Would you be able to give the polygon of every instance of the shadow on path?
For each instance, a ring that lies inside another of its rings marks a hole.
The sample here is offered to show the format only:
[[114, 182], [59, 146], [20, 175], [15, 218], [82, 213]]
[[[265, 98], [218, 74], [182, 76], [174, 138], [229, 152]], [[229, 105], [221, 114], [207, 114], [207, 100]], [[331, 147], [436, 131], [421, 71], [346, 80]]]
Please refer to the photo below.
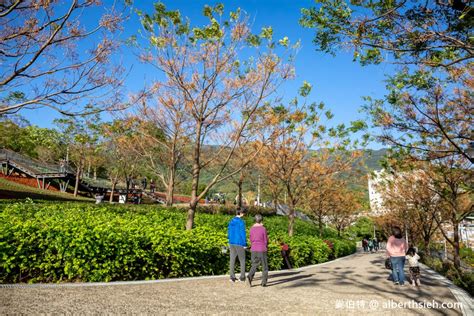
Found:
[[425, 309], [414, 306], [409, 308], [410, 314], [425, 315], [428, 311], [430, 315], [461, 315], [460, 309], [442, 309], [441, 304], [445, 302], [451, 302], [455, 301], [449, 289], [440, 284], [427, 273], [422, 272], [421, 287], [413, 287], [409, 284], [407, 266], [405, 274], [407, 280], [404, 286], [396, 285], [386, 279], [392, 271], [385, 269], [384, 264], [385, 259], [381, 253], [373, 254], [357, 254], [352, 258], [312, 269], [303, 270], [304, 274], [283, 278], [287, 274], [271, 274], [268, 284], [282, 290], [288, 290], [300, 288], [315, 288], [325, 291], [330, 291], [342, 298], [357, 297], [361, 300], [375, 295], [381, 302], [403, 302], [422, 305], [427, 303], [438, 302], [439, 308]]
[[273, 286], [278, 285], [284, 283], [291, 282], [307, 278], [312, 277], [312, 275], [299, 275], [301, 276], [296, 276], [288, 278], [281, 279], [273, 281], [269, 281], [267, 284], [267, 286]]

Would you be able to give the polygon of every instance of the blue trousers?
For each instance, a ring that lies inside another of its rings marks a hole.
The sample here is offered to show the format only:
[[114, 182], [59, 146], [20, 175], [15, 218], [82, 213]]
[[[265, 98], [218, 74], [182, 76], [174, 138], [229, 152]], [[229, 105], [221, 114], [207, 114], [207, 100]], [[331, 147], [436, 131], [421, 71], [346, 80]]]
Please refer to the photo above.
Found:
[[390, 258], [392, 265], [392, 277], [394, 282], [399, 282], [400, 284], [404, 284], [405, 280], [404, 270], [405, 260], [405, 256], [401, 256], [399, 257], [392, 257]]

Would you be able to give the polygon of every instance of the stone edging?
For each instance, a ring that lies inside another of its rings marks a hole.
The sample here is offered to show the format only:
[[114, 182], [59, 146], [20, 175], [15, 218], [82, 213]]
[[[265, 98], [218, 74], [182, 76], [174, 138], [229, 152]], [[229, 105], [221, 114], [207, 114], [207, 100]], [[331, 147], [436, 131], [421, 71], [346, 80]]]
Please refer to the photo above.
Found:
[[435, 279], [444, 285], [447, 286], [457, 301], [461, 303], [461, 308], [462, 314], [467, 316], [474, 315], [474, 299], [463, 289], [453, 284], [453, 282], [424, 264], [420, 262], [420, 266], [425, 270]]
[[[197, 280], [228, 278], [228, 274], [224, 275], [205, 276], [193, 277], [189, 277], [175, 278], [152, 280], [128, 281], [97, 282], [88, 282], [66, 283], [45, 283], [23, 284], [19, 283], [15, 284], [0, 284], [0, 288], [45, 288], [68, 287], [85, 287], [106, 286], [129, 285], [139, 285], [160, 283], [175, 282]], [[270, 275], [284, 271], [292, 271], [297, 272], [302, 271], [316, 267], [321, 266], [351, 257], [359, 253], [358, 251], [356, 253], [325, 262], [289, 270], [281, 270], [269, 271], [269, 275]], [[262, 272], [258, 272], [257, 275], [261, 273]]]

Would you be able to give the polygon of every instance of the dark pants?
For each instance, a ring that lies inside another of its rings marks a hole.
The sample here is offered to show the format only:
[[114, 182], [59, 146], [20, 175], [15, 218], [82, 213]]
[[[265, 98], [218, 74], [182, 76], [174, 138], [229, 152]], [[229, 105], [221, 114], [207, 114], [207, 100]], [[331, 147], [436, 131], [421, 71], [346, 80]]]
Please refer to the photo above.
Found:
[[409, 267], [410, 279], [412, 283], [419, 285], [420, 281], [420, 268], [418, 267]]
[[292, 269], [289, 258], [288, 252], [284, 250], [281, 251], [281, 252], [283, 260], [284, 260], [284, 263], [287, 268], [288, 269]]
[[260, 264], [262, 265], [262, 279], [261, 283], [262, 285], [266, 285], [267, 284], [268, 276], [268, 269], [267, 252], [253, 252], [252, 250], [251, 255], [251, 260], [252, 264], [248, 276], [249, 279], [252, 280], [257, 269]]
[[245, 281], [245, 250], [243, 246], [233, 245], [229, 245], [230, 251], [230, 278], [235, 281], [235, 275], [234, 271], [235, 267], [235, 262], [237, 257], [239, 258], [240, 266], [240, 279], [241, 281]]

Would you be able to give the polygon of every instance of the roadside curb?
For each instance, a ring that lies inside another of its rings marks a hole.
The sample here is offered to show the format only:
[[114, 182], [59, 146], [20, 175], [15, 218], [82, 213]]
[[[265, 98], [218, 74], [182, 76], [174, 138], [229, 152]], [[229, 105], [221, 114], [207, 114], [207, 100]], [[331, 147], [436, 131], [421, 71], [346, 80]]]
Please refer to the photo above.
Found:
[[[175, 278], [152, 280], [124, 281], [100, 282], [89, 282], [67, 283], [53, 283], [17, 284], [0, 284], [0, 289], [9, 288], [51, 288], [72, 287], [70, 288], [79, 287], [93, 287], [110, 286], [133, 285], [139, 285], [163, 283], [176, 282], [200, 280], [212, 279], [229, 278], [228, 274], [224, 275], [205, 276], [193, 277], [189, 277]], [[355, 253], [329, 261], [321, 263], [288, 270], [281, 270], [269, 271], [269, 275], [280, 273], [283, 271], [298, 272], [325, 265], [352, 257], [353, 256], [359, 254], [358, 250]], [[261, 271], [255, 274], [260, 275]]]
[[474, 299], [463, 289], [455, 285], [452, 281], [425, 265], [420, 262], [420, 266], [434, 279], [438, 281], [442, 284], [449, 288], [449, 289], [457, 301], [461, 303], [461, 308], [462, 314], [467, 316], [474, 315]]

